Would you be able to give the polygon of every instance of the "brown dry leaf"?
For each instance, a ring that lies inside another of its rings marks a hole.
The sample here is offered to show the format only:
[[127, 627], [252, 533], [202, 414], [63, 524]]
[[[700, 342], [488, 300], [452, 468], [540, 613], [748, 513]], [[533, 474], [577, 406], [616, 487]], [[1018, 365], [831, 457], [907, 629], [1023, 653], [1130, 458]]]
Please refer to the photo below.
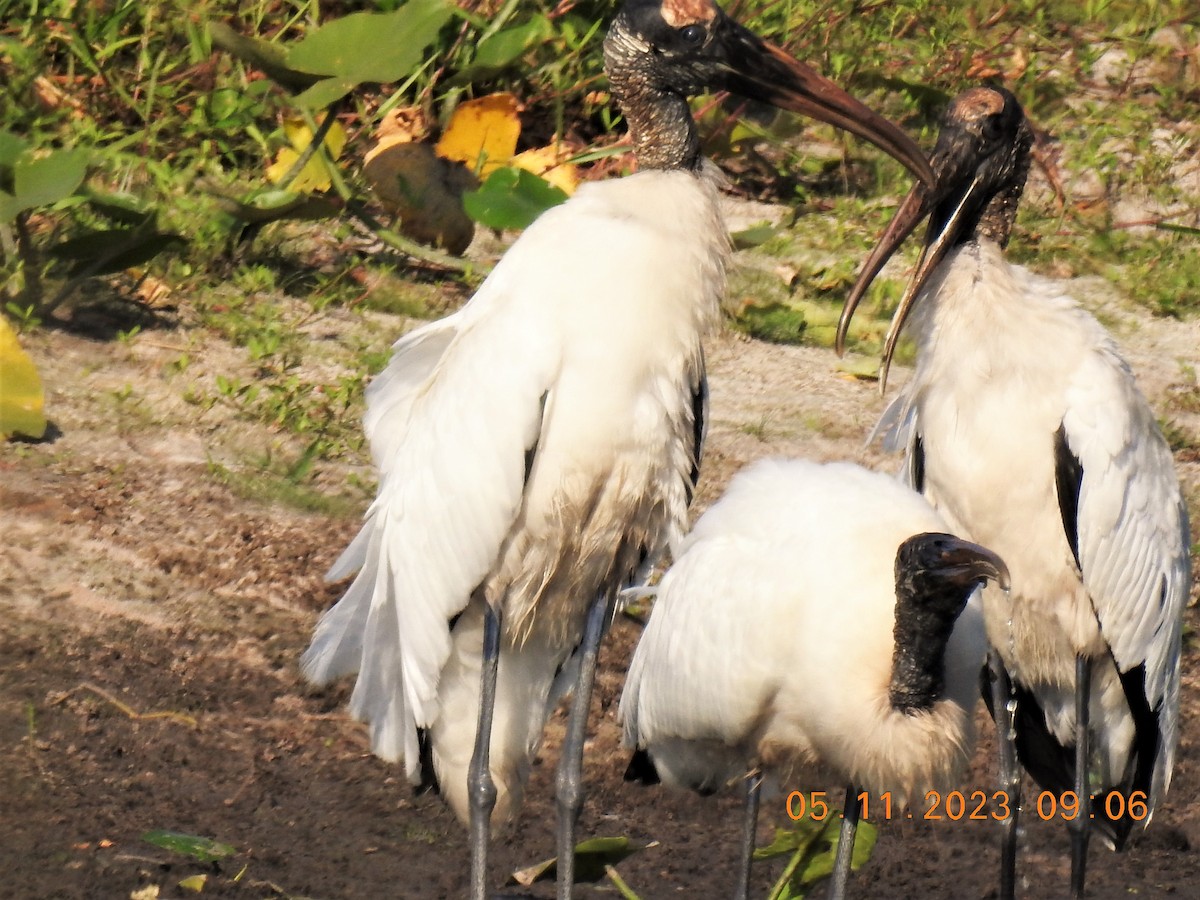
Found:
[[407, 236], [423, 243], [440, 246], [453, 253], [461, 253], [471, 241], [475, 226], [463, 209], [461, 197], [463, 192], [479, 186], [477, 180], [462, 164], [438, 157], [430, 144], [419, 143], [397, 143], [377, 151], [365, 164], [364, 173], [382, 203], [401, 218], [400, 230]]
[[53, 111], [65, 106], [71, 107], [73, 118], [80, 118], [84, 115], [83, 104], [77, 99], [71, 96], [46, 76], [38, 76], [33, 83], [33, 94], [36, 101], [45, 111]]
[[429, 123], [423, 108], [416, 106], [394, 109], [383, 118], [375, 132], [376, 144], [365, 154], [364, 163], [368, 163], [378, 154], [389, 147], [399, 144], [416, 142], [425, 140], [429, 132]]
[[460, 162], [484, 179], [494, 170], [508, 164], [514, 153], [521, 128], [516, 97], [508, 93], [499, 93], [462, 103], [456, 108], [446, 129], [435, 148], [441, 158]]
[[149, 307], [155, 308], [167, 306], [172, 299], [172, 289], [166, 282], [151, 275], [142, 275], [141, 270], [132, 270], [133, 274], [142, 276], [135, 289], [135, 295], [140, 302]]
[[563, 145], [550, 145], [540, 148], [527, 150], [513, 157], [509, 164], [514, 167], [523, 169], [541, 177], [569, 195], [573, 194], [580, 181], [577, 166], [562, 162], [573, 154]]
[[1019, 46], [1014, 48], [1010, 57], [1008, 66], [1003, 76], [1007, 82], [1014, 82], [1020, 79], [1024, 75], [1028, 68], [1029, 60], [1028, 52], [1022, 47]]

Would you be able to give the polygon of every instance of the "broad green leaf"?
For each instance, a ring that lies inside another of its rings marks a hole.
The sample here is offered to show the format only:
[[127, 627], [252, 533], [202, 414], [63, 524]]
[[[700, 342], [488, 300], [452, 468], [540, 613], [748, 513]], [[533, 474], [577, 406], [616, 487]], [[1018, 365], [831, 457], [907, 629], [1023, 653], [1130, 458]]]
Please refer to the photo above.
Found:
[[469, 192], [463, 195], [464, 208], [474, 220], [494, 229], [523, 229], [548, 209], [565, 201], [568, 195], [539, 177], [524, 170], [505, 167], [496, 170], [477, 191]]
[[738, 250], [754, 248], [761, 245], [772, 238], [778, 233], [778, 229], [774, 226], [764, 223], [747, 228], [732, 234], [731, 239], [734, 246]]
[[19, 160], [13, 165], [15, 198], [21, 209], [30, 209], [53, 204], [70, 195], [81, 183], [86, 173], [87, 155], [81, 151], [57, 151], [47, 156], [33, 159], [25, 158]]
[[355, 88], [359, 83], [346, 78], [332, 77], [320, 80], [295, 97], [295, 102], [300, 106], [310, 109], [321, 109], [327, 107], [347, 94]]
[[392, 13], [357, 12], [331, 21], [312, 32], [289, 52], [287, 61], [290, 67], [316, 75], [335, 76], [354, 85], [369, 82], [389, 82], [398, 80], [410, 74], [422, 60], [425, 50], [433, 43], [441, 29], [453, 16], [453, 7], [445, 0], [411, 0]]
[[782, 855], [790, 855], [802, 850], [806, 850], [823, 834], [824, 824], [807, 817], [798, 820], [792, 828], [776, 828], [774, 838], [769, 845], [755, 849], [753, 855], [754, 860], [763, 860]]
[[146, 222], [154, 213], [153, 209], [142, 200], [131, 194], [102, 192], [85, 185], [81, 192], [91, 208], [118, 223], [130, 226], [139, 226]]
[[14, 220], [23, 208], [14, 195], [4, 190], [0, 189], [0, 224]]
[[42, 384], [33, 361], [21, 347], [15, 332], [4, 317], [0, 315], [0, 436], [7, 438], [17, 434], [38, 440], [44, 435], [47, 423], [43, 412], [44, 396]]
[[[651, 845], [636, 842], [624, 836], [614, 837], [598, 837], [585, 840], [575, 845], [575, 883], [597, 882], [606, 876], [606, 867], [616, 865], [625, 859]], [[539, 881], [549, 881], [557, 878], [557, 856], [517, 871], [510, 876], [509, 882], [527, 886]]]
[[285, 190], [270, 190], [257, 195], [247, 202], [227, 197], [217, 197], [216, 201], [225, 213], [243, 222], [259, 225], [284, 219], [314, 220], [327, 218], [338, 213], [341, 208], [339, 204], [327, 197], [320, 195], [307, 195]]
[[293, 90], [302, 90], [314, 84], [318, 79], [311, 74], [298, 71], [287, 65], [287, 49], [280, 44], [237, 33], [225, 23], [215, 22], [209, 24], [209, 32], [213, 44], [245, 62], [263, 71], [271, 80], [284, 87]]
[[512, 63], [531, 46], [545, 40], [552, 31], [549, 21], [543, 15], [537, 15], [528, 22], [496, 32], [479, 44], [471, 64], [471, 68], [500, 69]]
[[142, 229], [111, 229], [88, 233], [49, 248], [48, 252], [56, 257], [75, 261], [68, 272], [72, 277], [84, 274], [91, 276], [110, 274], [146, 263], [166, 250], [177, 248], [187, 243], [181, 235]]
[[27, 150], [29, 145], [23, 140], [7, 130], [0, 129], [0, 167], [10, 167], [15, 164], [19, 157]]
[[218, 842], [210, 838], [165, 830], [152, 830], [142, 835], [142, 840], [162, 849], [192, 857], [201, 862], [213, 862], [231, 856], [237, 852], [233, 846]]
[[[818, 843], [829, 848], [825, 852], [815, 853], [810, 852], [804, 863], [798, 867], [792, 881], [793, 886], [808, 886], [832, 875], [840, 833], [841, 821], [830, 820], [821, 835], [821, 839]], [[869, 860], [877, 839], [877, 827], [867, 821], [860, 821], [856, 833], [851, 861], [851, 870], [857, 870]]]

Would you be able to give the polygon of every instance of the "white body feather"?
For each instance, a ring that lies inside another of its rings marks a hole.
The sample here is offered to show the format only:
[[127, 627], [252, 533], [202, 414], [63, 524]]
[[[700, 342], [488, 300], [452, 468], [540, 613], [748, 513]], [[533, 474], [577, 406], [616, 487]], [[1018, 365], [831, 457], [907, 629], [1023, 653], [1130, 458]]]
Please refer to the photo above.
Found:
[[305, 675], [318, 684], [357, 670], [351, 712], [370, 723], [372, 750], [389, 761], [404, 758], [411, 781], [420, 779], [418, 729], [427, 729], [440, 788], [461, 818], [467, 818], [466, 781], [478, 718], [483, 602], [491, 602], [504, 616], [490, 763], [499, 794], [494, 821], [511, 816], [542, 732], [556, 674], [579, 642], [586, 608], [598, 595], [614, 593], [647, 557], [653, 558], [682, 533], [698, 451], [695, 413], [703, 403], [702, 336], [717, 316], [728, 249], [713, 179], [681, 171], [648, 171], [631, 177], [582, 187], [568, 203], [547, 212], [520, 237], [466, 306], [443, 320], [419, 328], [397, 341], [392, 362], [369, 388], [366, 427], [381, 484], [361, 532], [329, 575], [335, 579], [359, 571], [346, 595], [323, 617], [303, 661]]
[[946, 650], [945, 695], [930, 710], [908, 715], [889, 703], [896, 596], [894, 566], [898, 545], [915, 534], [948, 530], [927, 501], [891, 478], [848, 463], [764, 460], [738, 473], [721, 499], [700, 518], [659, 588], [652, 614], [632, 660], [620, 709], [627, 745], [648, 749], [664, 782], [713, 791], [761, 764], [772, 778], [801, 788], [826, 774], [873, 792], [891, 791], [900, 804], [926, 790], [960, 785], [974, 742], [973, 715], [986, 646], [977, 592], [959, 618]]
[[[984, 240], [954, 250], [933, 275], [915, 306], [909, 330], [918, 344], [916, 371], [880, 424], [894, 427], [893, 441], [907, 443], [911, 479], [917, 438], [923, 455], [923, 492], [955, 530], [997, 552], [1009, 566], [1013, 586], [1008, 595], [989, 585], [983, 597], [988, 636], [1014, 679], [1032, 691], [1046, 714], [1048, 729], [1064, 747], [1075, 744], [1075, 657], [1082, 653], [1094, 659], [1090, 716], [1095, 771], [1108, 788], [1122, 781], [1135, 729], [1113, 661], [1124, 671], [1145, 665], [1145, 697], [1158, 718], [1161, 740], [1153, 777], [1151, 808], [1167, 789], [1178, 735], [1181, 617], [1189, 586], [1187, 517], [1168, 447], [1111, 336], [1054, 283], [1006, 262], [997, 243]], [[1078, 568], [1066, 535], [1056, 489], [1054, 436], [1061, 425], [1083, 472], [1078, 511]]]

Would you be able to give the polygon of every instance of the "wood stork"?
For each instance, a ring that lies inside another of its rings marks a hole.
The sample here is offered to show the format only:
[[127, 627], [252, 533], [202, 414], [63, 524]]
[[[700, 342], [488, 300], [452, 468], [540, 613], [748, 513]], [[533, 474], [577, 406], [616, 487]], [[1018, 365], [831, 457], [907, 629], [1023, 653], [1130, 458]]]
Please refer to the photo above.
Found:
[[396, 343], [389, 367], [370, 385], [365, 426], [381, 483], [362, 530], [329, 574], [333, 580], [359, 573], [343, 598], [322, 619], [302, 662], [306, 677], [319, 684], [358, 671], [350, 712], [369, 723], [373, 751], [387, 760], [404, 759], [411, 782], [434, 781], [471, 832], [473, 897], [484, 897], [489, 826], [513, 816], [549, 711], [574, 682], [575, 696], [557, 780], [560, 895], [570, 895], [575, 825], [582, 799], [581, 755], [597, 650], [617, 590], [681, 532], [698, 470], [706, 399], [701, 337], [718, 316], [728, 239], [719, 214], [717, 180], [703, 164], [686, 97], [707, 88], [725, 89], [832, 123], [877, 144], [922, 177], [933, 176], [913, 141], [836, 86], [728, 18], [709, 0], [629, 0], [618, 14], [603, 48], [612, 90], [624, 107], [642, 172], [627, 178], [586, 186], [527, 230], [461, 311], [411, 332]]
[[987, 647], [978, 601], [967, 602], [985, 578], [1008, 582], [1004, 563], [992, 552], [946, 533], [945, 523], [925, 500], [894, 478], [853, 464], [765, 459], [740, 472], [684, 540], [678, 557], [659, 585], [651, 615], [631, 662], [620, 707], [625, 743], [636, 751], [628, 777], [646, 778], [644, 750], [662, 781], [708, 793], [748, 775], [746, 823], [738, 897], [747, 896], [759, 773], [780, 786], [803, 787], [833, 777], [849, 783], [834, 895], [844, 892], [858, 808], [857, 791], [890, 792], [898, 810], [928, 790], [960, 787], [974, 744], [973, 712]]
[[1113, 338], [1053, 282], [1005, 261], [1002, 253], [1012, 230], [1030, 161], [1031, 129], [1017, 100], [1002, 88], [975, 88], [951, 102], [931, 161], [939, 177], [936, 190], [915, 189], [901, 205], [847, 301], [839, 337], [870, 280], [926, 213], [931, 216], [925, 248], [889, 331], [884, 351], [883, 376], [909, 310], [917, 349], [915, 373], [880, 422], [907, 450], [906, 475], [958, 531], [997, 550], [1011, 566], [1012, 593], [985, 592], [984, 607], [992, 658], [992, 708], [1001, 740], [1001, 775], [1013, 795], [1003, 833], [1001, 895], [1010, 898], [1015, 890], [1016, 817], [1021, 763], [1043, 789], [1079, 798], [1072, 833], [1072, 892], [1083, 894], [1089, 827], [1119, 850], [1138, 820], [1143, 826], [1168, 789], [1178, 734], [1181, 616], [1189, 589], [1188, 522], [1170, 451]]

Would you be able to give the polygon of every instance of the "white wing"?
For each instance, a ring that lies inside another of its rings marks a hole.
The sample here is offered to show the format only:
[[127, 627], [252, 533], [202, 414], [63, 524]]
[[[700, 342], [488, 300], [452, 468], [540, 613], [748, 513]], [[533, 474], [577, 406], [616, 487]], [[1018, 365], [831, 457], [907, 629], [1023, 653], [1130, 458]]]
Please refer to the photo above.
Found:
[[[816, 722], [837, 716], [835, 696], [849, 706], [872, 707], [875, 687], [886, 684], [891, 666], [895, 547], [914, 532], [944, 530], [942, 522], [924, 500], [889, 477], [851, 465], [767, 459], [739, 472], [722, 498], [701, 517], [660, 586], [653, 612], [631, 663], [620, 710], [626, 745], [650, 749], [661, 774], [664, 766], [686, 774], [669, 780], [712, 788], [758, 751], [756, 744], [764, 728], [788, 728], [788, 743], [798, 748], [823, 730]], [[796, 696], [790, 685], [803, 685], [803, 707], [780, 708], [781, 696]], [[725, 772], [704, 773], [703, 767], [716, 765]]]
[[361, 570], [345, 597], [323, 617], [302, 663], [306, 676], [319, 684], [356, 669], [361, 672], [350, 703], [353, 715], [370, 722], [373, 751], [388, 760], [405, 756], [410, 777], [418, 775], [417, 731], [436, 717], [438, 679], [451, 649], [447, 622], [461, 611], [490, 570], [519, 511], [526, 472], [526, 453], [537, 443], [544, 402], [558, 365], [557, 344], [511, 289], [528, 253], [510, 252], [467, 306], [448, 319], [420, 328], [398, 342], [393, 361], [369, 391], [366, 425], [382, 484], [362, 530], [330, 574], [336, 576]]
[[1171, 453], [1129, 371], [1108, 342], [1097, 352], [1089, 355], [1071, 383], [1063, 426], [1069, 447], [1082, 469], [1077, 519], [1079, 559], [1083, 581], [1116, 661], [1122, 672], [1145, 664], [1145, 693], [1151, 709], [1157, 709], [1168, 773], [1177, 733], [1181, 615], [1189, 591], [1188, 524]]

